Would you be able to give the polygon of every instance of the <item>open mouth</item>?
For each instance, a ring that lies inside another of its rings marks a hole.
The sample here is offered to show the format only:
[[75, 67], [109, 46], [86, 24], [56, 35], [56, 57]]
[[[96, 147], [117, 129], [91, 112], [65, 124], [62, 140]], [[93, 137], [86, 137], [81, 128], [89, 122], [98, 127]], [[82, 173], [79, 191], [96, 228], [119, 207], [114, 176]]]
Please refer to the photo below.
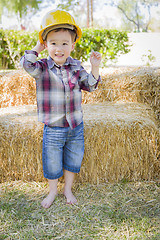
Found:
[[65, 55], [63, 54], [55, 54], [56, 57], [63, 57]]

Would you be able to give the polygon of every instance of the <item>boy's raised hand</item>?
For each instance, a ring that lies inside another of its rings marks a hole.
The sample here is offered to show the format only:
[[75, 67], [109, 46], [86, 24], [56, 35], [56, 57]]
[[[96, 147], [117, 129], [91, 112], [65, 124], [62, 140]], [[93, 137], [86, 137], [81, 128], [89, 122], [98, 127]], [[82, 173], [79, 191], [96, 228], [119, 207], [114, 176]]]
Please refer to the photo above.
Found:
[[38, 54], [44, 50], [45, 49], [45, 45], [40, 43], [40, 41], [38, 40], [36, 45], [32, 50], [37, 52]]
[[100, 53], [96, 51], [97, 52], [93, 51], [92, 50], [90, 57], [90, 59], [91, 65], [99, 67], [98, 66], [100, 65], [101, 59], [101, 54]]

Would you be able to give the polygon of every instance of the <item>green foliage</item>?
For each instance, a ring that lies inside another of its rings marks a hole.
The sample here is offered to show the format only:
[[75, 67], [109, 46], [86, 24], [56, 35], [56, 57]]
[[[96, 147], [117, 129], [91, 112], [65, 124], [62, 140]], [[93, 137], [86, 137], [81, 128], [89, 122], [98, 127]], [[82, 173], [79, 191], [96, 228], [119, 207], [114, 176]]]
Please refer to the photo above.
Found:
[[23, 15], [27, 15], [28, 11], [35, 11], [39, 9], [38, 3], [39, 4], [43, 1], [39, 0], [0, 0], [0, 5], [1, 9], [0, 12], [0, 17], [3, 12], [3, 9], [6, 8], [10, 14], [11, 13], [18, 15], [21, 20], [23, 16]]
[[[129, 47], [127, 33], [115, 30], [109, 30], [83, 29], [83, 36], [80, 41], [76, 44], [75, 49], [72, 53], [72, 57], [79, 59], [83, 62], [89, 60], [91, 50], [98, 51], [102, 54], [103, 65], [110, 61], [116, 61], [117, 57], [121, 54], [125, 54], [125, 53], [129, 52]], [[38, 32], [32, 32], [34, 33], [22, 31], [8, 30], [4, 30], [0, 29], [0, 68], [8, 68], [10, 69], [19, 67], [19, 61], [25, 50], [29, 50], [33, 48], [36, 44], [38, 37]], [[47, 52], [45, 51], [39, 55], [39, 58], [47, 57]]]
[[60, 2], [57, 7], [60, 9], [63, 9], [67, 11], [72, 10], [73, 10], [73, 5], [75, 9], [75, 6], [79, 5], [80, 1], [81, 0], [60, 0], [62, 1], [58, 1]]
[[142, 60], [145, 64], [146, 66], [150, 66], [156, 61], [156, 57], [152, 55], [152, 51], [150, 50], [148, 50], [148, 54], [143, 54], [141, 60], [142, 58]]
[[36, 43], [37, 34], [33, 33], [32, 34], [28, 32], [21, 31], [7, 30], [0, 30], [0, 44], [1, 48], [0, 52], [1, 66], [3, 68], [17, 68], [18, 66], [19, 61], [20, 57], [24, 54], [25, 49], [27, 48], [31, 49]]
[[[22, 55], [23, 56], [24, 55], [24, 51], [28, 49], [29, 50], [33, 48], [36, 44], [38, 37], [38, 32], [30, 32], [11, 30], [4, 30], [0, 29], [0, 61], [1, 59], [0, 66], [2, 68], [6, 68], [11, 69], [20, 67], [19, 66], [19, 61]], [[44, 53], [39, 55], [41, 58], [45, 57], [45, 50]]]
[[87, 61], [89, 59], [90, 53], [92, 50], [100, 52], [102, 54], [103, 64], [104, 65], [108, 62], [110, 61], [115, 62], [120, 54], [124, 54], [129, 52], [129, 48], [128, 39], [127, 33], [125, 32], [114, 30], [110, 30], [102, 29], [104, 30], [90, 29], [83, 29], [83, 36], [80, 41], [76, 44], [75, 51], [73, 51], [72, 56], [75, 58], [79, 59], [83, 62]]

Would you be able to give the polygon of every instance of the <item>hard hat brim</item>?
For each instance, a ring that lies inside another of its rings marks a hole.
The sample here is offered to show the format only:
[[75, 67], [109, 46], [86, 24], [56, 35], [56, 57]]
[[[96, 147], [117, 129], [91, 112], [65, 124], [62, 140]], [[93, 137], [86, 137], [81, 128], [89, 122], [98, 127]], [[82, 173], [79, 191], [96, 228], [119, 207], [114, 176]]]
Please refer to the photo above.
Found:
[[48, 33], [53, 30], [60, 28], [67, 28], [65, 29], [75, 30], [77, 35], [77, 37], [75, 43], [79, 41], [82, 35], [82, 31], [81, 30], [78, 26], [67, 24], [59, 24], [57, 25], [53, 25], [48, 27], [44, 29], [39, 32], [39, 37], [40, 43], [42, 43], [43, 44], [46, 39]]
[[47, 36], [49, 32], [56, 29], [63, 28], [73, 30], [75, 29], [73, 25], [65, 24], [60, 24], [62, 25], [57, 25], [51, 26], [46, 29], [43, 31], [42, 36], [43, 41], [45, 41]]

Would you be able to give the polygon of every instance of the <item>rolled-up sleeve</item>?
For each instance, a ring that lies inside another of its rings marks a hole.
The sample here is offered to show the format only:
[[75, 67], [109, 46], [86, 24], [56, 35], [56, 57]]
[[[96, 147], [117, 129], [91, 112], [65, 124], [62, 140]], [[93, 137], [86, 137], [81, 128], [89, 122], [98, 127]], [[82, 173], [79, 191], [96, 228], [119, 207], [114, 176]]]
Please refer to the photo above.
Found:
[[91, 74], [93, 73], [87, 73], [85, 69], [82, 67], [81, 66], [80, 77], [80, 86], [82, 90], [85, 90], [91, 92], [95, 90], [96, 90], [97, 87], [99, 82], [101, 81], [101, 77], [99, 76], [98, 80], [94, 78], [95, 77]]
[[37, 61], [38, 53], [32, 50], [26, 50], [25, 53], [20, 60], [20, 64], [25, 70], [25, 71], [29, 73], [32, 77], [37, 78], [39, 77], [43, 70], [43, 63], [41, 61]]

